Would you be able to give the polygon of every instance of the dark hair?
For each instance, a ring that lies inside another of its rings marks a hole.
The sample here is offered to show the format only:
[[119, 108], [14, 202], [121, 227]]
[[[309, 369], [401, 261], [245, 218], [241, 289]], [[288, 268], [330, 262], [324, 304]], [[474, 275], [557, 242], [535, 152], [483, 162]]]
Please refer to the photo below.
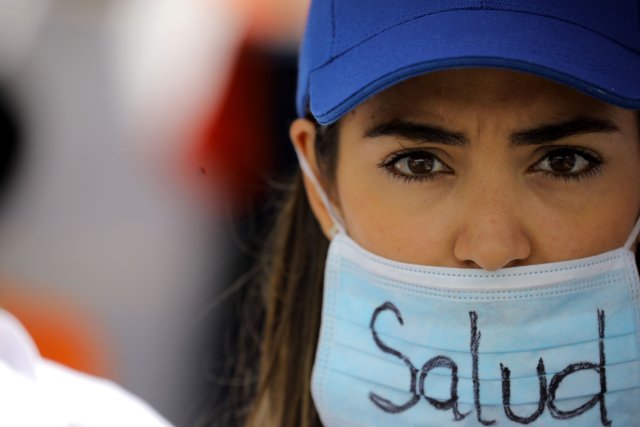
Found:
[[[226, 426], [322, 427], [310, 394], [311, 377], [319, 331], [323, 292], [324, 266], [329, 244], [309, 206], [300, 170], [296, 170], [293, 175], [275, 189], [280, 193], [273, 205], [276, 216], [261, 249], [261, 255], [254, 267], [235, 287], [243, 300], [239, 315], [239, 330], [234, 339], [237, 350], [232, 356], [233, 367], [230, 381], [222, 379], [229, 387], [229, 395], [223, 407], [213, 412], [207, 411], [195, 421], [195, 425]], [[333, 181], [336, 167], [339, 123], [325, 127], [317, 126], [316, 141], [316, 156], [324, 178], [329, 182]]]

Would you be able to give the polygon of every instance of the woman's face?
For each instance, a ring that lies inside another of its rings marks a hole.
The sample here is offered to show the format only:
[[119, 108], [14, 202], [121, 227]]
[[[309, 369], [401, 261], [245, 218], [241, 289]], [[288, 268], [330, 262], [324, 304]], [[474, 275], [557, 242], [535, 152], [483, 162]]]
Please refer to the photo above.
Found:
[[[399, 261], [436, 266], [482, 268], [486, 270], [580, 258], [620, 247], [624, 244], [640, 210], [640, 145], [636, 113], [607, 104], [568, 88], [528, 74], [492, 69], [466, 69], [433, 73], [403, 82], [369, 99], [344, 117], [340, 124], [336, 175], [329, 191], [351, 237], [370, 252]], [[313, 147], [313, 127], [307, 122], [299, 121], [292, 126], [292, 139], [315, 166]], [[332, 223], [316, 194], [307, 181], [307, 187], [314, 211], [326, 232]]]

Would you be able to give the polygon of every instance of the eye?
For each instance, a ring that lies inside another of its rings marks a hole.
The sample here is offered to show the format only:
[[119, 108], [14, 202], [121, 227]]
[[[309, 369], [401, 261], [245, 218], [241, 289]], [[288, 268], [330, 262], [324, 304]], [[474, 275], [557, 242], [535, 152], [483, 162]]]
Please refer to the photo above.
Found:
[[392, 175], [399, 178], [407, 180], [420, 180], [433, 179], [438, 174], [451, 172], [450, 168], [435, 155], [426, 151], [409, 151], [394, 154], [382, 162], [379, 166]]
[[576, 179], [598, 171], [603, 162], [596, 154], [586, 150], [566, 147], [549, 150], [546, 155], [531, 168], [532, 171], [545, 173], [555, 177], [567, 179]]

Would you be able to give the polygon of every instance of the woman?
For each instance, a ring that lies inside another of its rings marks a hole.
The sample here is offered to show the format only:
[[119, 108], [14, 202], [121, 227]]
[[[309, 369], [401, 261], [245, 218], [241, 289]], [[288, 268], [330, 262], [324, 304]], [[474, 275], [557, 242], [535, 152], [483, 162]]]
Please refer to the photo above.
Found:
[[300, 62], [298, 100], [299, 119], [292, 124], [290, 134], [305, 176], [298, 176], [277, 220], [262, 269], [265, 315], [259, 362], [248, 352], [239, 361], [240, 370], [258, 364], [259, 376], [246, 426], [460, 426], [505, 425], [562, 426], [633, 425], [640, 414], [639, 283], [634, 257], [640, 209], [640, 142], [637, 110], [640, 105], [640, 17], [636, 1], [622, 0], [613, 9], [596, 0], [574, 3], [553, 1], [316, 1], [312, 3]]

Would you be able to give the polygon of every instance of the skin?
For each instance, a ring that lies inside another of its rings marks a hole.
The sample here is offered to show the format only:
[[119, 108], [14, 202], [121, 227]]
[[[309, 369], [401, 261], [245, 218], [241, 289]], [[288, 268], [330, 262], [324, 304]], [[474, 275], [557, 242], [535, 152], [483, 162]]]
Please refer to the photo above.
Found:
[[[621, 247], [626, 240], [640, 211], [640, 143], [636, 113], [603, 102], [569, 88], [532, 75], [498, 69], [460, 69], [433, 73], [406, 80], [368, 99], [342, 118], [340, 123], [338, 159], [335, 180], [320, 179], [345, 223], [349, 236], [366, 249], [387, 258], [408, 263], [437, 266], [479, 268], [491, 271], [506, 267], [545, 263], [586, 257]], [[533, 145], [513, 145], [514, 134], [570, 121], [577, 118], [610, 123], [613, 129], [588, 129]], [[454, 132], [469, 141], [464, 145], [446, 145], [433, 140], [389, 132], [371, 136], [370, 130], [382, 124], [399, 121]], [[317, 176], [321, 176], [315, 157], [315, 125], [308, 120], [298, 119], [291, 125], [290, 136], [298, 151], [305, 156]], [[333, 222], [310, 179], [304, 178], [311, 207], [325, 234], [330, 239]], [[558, 158], [566, 160], [565, 167], [558, 168]], [[437, 168], [419, 167], [421, 161]]]

